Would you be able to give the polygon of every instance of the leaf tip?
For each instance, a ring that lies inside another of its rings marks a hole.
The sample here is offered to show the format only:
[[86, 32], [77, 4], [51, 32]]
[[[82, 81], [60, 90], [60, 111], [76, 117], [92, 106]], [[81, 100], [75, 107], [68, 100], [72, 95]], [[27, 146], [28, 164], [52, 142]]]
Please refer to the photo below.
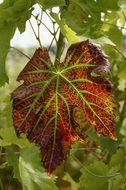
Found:
[[110, 138], [115, 141], [119, 140], [118, 139], [115, 134], [111, 134]]

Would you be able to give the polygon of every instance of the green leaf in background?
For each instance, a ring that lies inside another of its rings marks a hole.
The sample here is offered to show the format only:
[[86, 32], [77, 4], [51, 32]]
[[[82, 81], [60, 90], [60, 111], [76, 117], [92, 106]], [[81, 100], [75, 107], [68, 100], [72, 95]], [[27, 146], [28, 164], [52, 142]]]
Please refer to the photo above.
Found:
[[126, 9], [126, 1], [124, 0], [119, 0], [118, 3], [122, 10], [125, 11]]
[[29, 10], [25, 12], [24, 13], [20, 18], [20, 19], [17, 23], [17, 28], [19, 29], [20, 33], [24, 32], [25, 31], [25, 27], [26, 21], [30, 19], [32, 10], [33, 9]]
[[52, 11], [51, 15], [55, 21], [56, 21], [59, 26], [62, 33], [65, 38], [66, 36], [66, 38], [68, 42], [68, 43], [72, 44], [70, 43], [75, 43], [80, 41], [80, 39], [73, 30], [69, 27], [68, 26], [65, 22], [65, 20], [64, 19], [60, 19], [58, 14], [57, 13], [53, 13]]
[[[124, 16], [123, 15], [123, 19], [122, 18], [122, 13], [113, 11], [112, 10], [109, 14], [108, 11], [104, 18], [104, 22], [102, 28], [103, 32], [107, 37], [108, 35], [108, 38], [112, 40], [113, 43], [117, 45], [118, 48], [122, 48], [122, 32], [117, 25], [117, 22], [120, 18], [121, 20], [124, 20]], [[122, 24], [123, 26], [123, 23]]]
[[117, 167], [118, 166], [122, 168], [123, 164], [125, 158], [124, 157], [123, 150], [122, 149], [118, 149], [115, 154], [113, 154], [109, 163], [109, 167], [111, 168], [116, 166]]
[[112, 139], [108, 139], [108, 138], [102, 136], [98, 136], [94, 131], [94, 129], [90, 129], [86, 131], [86, 133], [91, 141], [94, 141], [98, 143], [99, 145], [100, 143], [100, 148], [104, 151], [106, 151], [110, 153], [111, 154], [115, 153], [118, 146], [120, 142], [119, 138], [117, 141], [113, 141]]
[[68, 6], [63, 8], [62, 16], [65, 20], [66, 24], [74, 31], [78, 34], [76, 35], [82, 35], [88, 38], [97, 39], [99, 38], [108, 36], [108, 40], [109, 39], [114, 43], [116, 43], [120, 48], [122, 42], [120, 38], [122, 37], [122, 32], [117, 26], [117, 22], [120, 23], [120, 26], [124, 26], [125, 19], [121, 9], [120, 9], [119, 5], [118, 0], [111, 1], [107, 0], [107, 2], [103, 0], [93, 1], [95, 0], [90, 1], [86, 0], [85, 1], [81, 0], [70, 0]]
[[124, 58], [123, 58], [119, 61], [121, 62], [117, 64], [119, 64], [118, 67], [118, 75], [119, 79], [124, 80], [125, 79], [126, 81], [126, 57]]
[[20, 176], [22, 181], [23, 187], [24, 190], [55, 190], [57, 189], [54, 182], [54, 178], [52, 177], [47, 176], [47, 175], [42, 168], [40, 160], [40, 155], [39, 150], [38, 148], [34, 146], [35, 147], [27, 148], [23, 149], [21, 152], [19, 159], [19, 166]]
[[15, 1], [9, 0], [3, 0], [5, 1], [1, 4], [0, 5], [0, 86], [4, 85], [6, 81], [7, 83], [8, 81], [8, 77], [6, 73], [6, 69], [5, 64], [6, 58], [10, 45], [10, 41], [13, 37], [16, 29], [18, 26], [18, 30], [19, 28], [20, 32], [24, 32], [25, 28], [25, 24], [28, 19], [30, 18], [32, 9], [29, 8], [34, 4], [34, 0], [19, 0]]
[[[125, 80], [126, 78], [126, 59], [125, 52], [123, 52], [118, 46], [117, 48], [117, 43], [115, 47], [113, 46], [114, 47], [107, 45], [108, 46], [104, 46], [106, 54], [109, 56], [110, 61], [112, 69], [112, 76], [113, 76], [112, 80], [116, 80], [114, 79], [115, 75], [117, 79], [118, 78], [121, 82], [121, 80]], [[115, 81], [113, 81], [113, 83], [117, 82], [117, 80]], [[113, 35], [115, 38], [117, 37], [113, 34]], [[119, 38], [122, 39], [122, 38], [123, 37]]]
[[[6, 25], [2, 28], [0, 28], [0, 86], [4, 85], [5, 82], [8, 82], [8, 77], [6, 73], [5, 64], [6, 57], [10, 46], [10, 40], [13, 36], [15, 31], [15, 23], [14, 25], [8, 24]], [[1, 23], [1, 18], [0, 21]]]
[[0, 109], [1, 107], [0, 112], [0, 128], [4, 126], [5, 127], [12, 127], [12, 123], [13, 123], [11, 115], [12, 112], [11, 111], [12, 108], [10, 103], [9, 105], [8, 102], [3, 102], [5, 103], [0, 102]]
[[109, 185], [109, 189], [112, 190], [121, 190], [125, 189], [125, 186], [123, 177], [120, 175], [116, 177], [112, 180], [110, 180]]
[[110, 189], [113, 190], [118, 190], [124, 185], [124, 181], [123, 174], [125, 173], [123, 173], [125, 169], [124, 168], [124, 160], [125, 160], [124, 156], [123, 151], [122, 149], [118, 149], [115, 154], [113, 154], [110, 160], [109, 165], [108, 163], [111, 172], [116, 172], [114, 171], [118, 172], [119, 175], [115, 176], [115, 177], [110, 179]]
[[113, 43], [114, 43], [120, 48], [122, 48], [122, 42], [121, 44], [122, 40], [122, 34], [120, 30], [119, 31], [118, 27], [111, 27], [107, 33], [106, 31], [106, 35], [107, 35], [109, 39], [111, 39]]
[[83, 24], [83, 18], [85, 13], [81, 9], [79, 6], [74, 3], [70, 3], [68, 8], [64, 9], [63, 9], [62, 13], [62, 17], [66, 20], [65, 21], [69, 27], [73, 30], [78, 34], [80, 34], [78, 35], [82, 34], [84, 29]]
[[24, 190], [55, 190], [57, 189], [55, 185], [55, 179], [56, 178], [47, 176], [47, 175], [42, 168], [40, 160], [40, 155], [38, 147], [32, 146], [30, 147], [29, 147], [22, 149], [19, 153], [20, 155], [18, 160], [18, 158], [16, 155], [16, 154], [12, 148], [13, 147], [5, 147], [5, 148], [7, 155], [7, 161], [9, 165], [14, 167], [14, 172], [13, 170], [14, 175], [13, 177], [18, 179], [22, 184]]
[[13, 144], [17, 145], [21, 148], [28, 147], [32, 146], [32, 145], [24, 136], [20, 138], [18, 138], [13, 127], [8, 127], [10, 128], [4, 127], [0, 129], [0, 146], [8, 146]]
[[85, 190], [108, 190], [108, 181], [107, 177], [108, 173], [108, 166], [103, 163], [104, 162], [98, 161], [85, 167], [81, 169], [82, 174], [80, 178], [80, 182], [82, 190], [84, 189]]
[[43, 7], [43, 9], [47, 9], [59, 6], [64, 6], [66, 4], [65, 1], [66, 0], [52, 0], [54, 1], [50, 0], [36, 0], [36, 2], [41, 4]]
[[[69, 181], [71, 184], [71, 190], [77, 190], [79, 187], [79, 183], [74, 181], [71, 176], [70, 176], [67, 172], [63, 179]], [[65, 190], [65, 189], [64, 188], [64, 190]], [[66, 188], [66, 190], [67, 190], [67, 189]], [[69, 190], [69, 189], [68, 188], [68, 190]]]
[[[72, 0], [69, 2], [69, 6], [66, 8], [64, 8], [62, 15], [69, 27], [73, 30], [78, 34], [80, 35], [84, 35], [89, 37], [96, 38], [100, 37], [102, 33], [100, 29], [101, 29], [102, 24], [101, 17], [100, 9], [94, 12], [94, 8], [92, 7], [96, 6], [95, 3], [96, 5], [95, 1], [84, 1], [80, 0], [74, 1], [76, 0]], [[96, 29], [97, 27], [97, 31]]]
[[19, 163], [18, 156], [17, 158], [16, 154], [11, 146], [7, 146], [9, 147], [5, 147], [6, 152], [7, 154], [6, 159], [7, 157], [7, 161], [10, 166], [13, 166], [14, 170], [13, 168], [13, 173], [14, 173], [13, 177], [16, 178], [21, 182], [19, 171], [19, 166], [18, 168]]
[[118, 10], [119, 8], [118, 1], [120, 0], [112, 0], [114, 1], [106, 0], [97, 0], [97, 5], [99, 8], [100, 6], [102, 10], [105, 9], [103, 10], [107, 10], [106, 11], [111, 9], [112, 10]]

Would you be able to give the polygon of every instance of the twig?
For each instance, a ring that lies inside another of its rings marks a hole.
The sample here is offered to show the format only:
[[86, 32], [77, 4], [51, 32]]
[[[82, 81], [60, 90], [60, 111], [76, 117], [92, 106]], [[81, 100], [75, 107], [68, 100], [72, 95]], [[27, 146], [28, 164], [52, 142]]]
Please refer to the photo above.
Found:
[[[58, 31], [58, 30], [55, 29], [55, 24], [57, 23], [53, 22], [53, 27], [54, 33], [54, 37], [56, 44], [57, 47], [58, 43], [56, 36]], [[56, 28], [59, 29], [59, 28], [60, 27]]]
[[[42, 19], [41, 21], [38, 17], [37, 19], [48, 31], [52, 36], [53, 34], [53, 33], [42, 21]], [[36, 20], [36, 17], [33, 13], [32, 15]]]
[[[36, 18], [37, 23], [38, 27], [38, 39], [40, 39], [40, 28], [41, 22], [40, 22], [42, 19], [43, 15], [43, 11], [41, 11], [40, 20], [40, 21]], [[41, 42], [40, 41], [40, 43], [41, 43]], [[41, 45], [42, 47], [42, 44]]]
[[119, 175], [121, 174], [119, 173], [118, 172], [107, 176], [99, 175], [96, 174], [92, 172], [86, 167], [82, 164], [78, 158], [72, 155], [73, 159], [77, 161], [78, 164], [82, 167], [91, 175], [98, 178], [102, 178], [107, 179], [118, 176]]
[[29, 19], [29, 23], [36, 38], [36, 39], [38, 42], [41, 48], [42, 48], [42, 45], [40, 39], [37, 35], [30, 20]]
[[50, 44], [48, 48], [48, 52], [49, 51], [52, 45], [55, 38], [53, 37]]
[[63, 39], [64, 41], [64, 37], [61, 32], [60, 30], [59, 38], [57, 44], [57, 48], [55, 60], [54, 66], [55, 65], [56, 67], [58, 62], [59, 64], [60, 58], [64, 47], [64, 43]]
[[18, 49], [14, 47], [11, 46], [10, 48], [12, 48], [17, 51], [24, 56], [30, 60], [31, 58], [27, 55]]
[[126, 57], [125, 56], [117, 47], [113, 46], [114, 49], [126, 60]]
[[52, 45], [54, 40], [56, 41], [56, 47], [57, 45], [57, 41], [56, 36], [58, 32], [59, 28], [59, 26], [55, 32], [55, 36], [53, 37], [51, 42], [48, 48], [48, 52], [49, 51]]
[[45, 11], [45, 13], [49, 18], [51, 21], [52, 23], [54, 21], [51, 16], [46, 12], [48, 11]]

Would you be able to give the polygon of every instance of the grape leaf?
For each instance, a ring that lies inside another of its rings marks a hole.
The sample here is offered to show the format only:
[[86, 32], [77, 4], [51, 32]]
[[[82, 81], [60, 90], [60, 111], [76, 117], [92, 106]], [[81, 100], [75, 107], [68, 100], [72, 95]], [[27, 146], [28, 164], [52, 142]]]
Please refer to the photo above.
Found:
[[16, 178], [21, 182], [19, 171], [18, 164], [19, 166], [19, 161], [17, 156], [15, 152], [11, 146], [9, 146], [5, 147], [5, 149], [7, 154], [6, 157], [7, 161], [10, 166], [13, 166], [13, 174], [14, 172], [13, 177]]
[[70, 46], [67, 52], [65, 60], [63, 62], [56, 65], [52, 65], [47, 48], [40, 49], [42, 48], [37, 49], [32, 58], [19, 75], [17, 79], [18, 81], [22, 80], [25, 82], [12, 93], [13, 103], [13, 118], [14, 126], [18, 135], [25, 133], [30, 141], [37, 143], [40, 147], [43, 165], [50, 174], [61, 161], [65, 159], [70, 150], [71, 144], [77, 141], [85, 142], [87, 140], [87, 136], [85, 135], [86, 127], [81, 127], [76, 121], [75, 116], [75, 109], [79, 107], [90, 124], [95, 126], [96, 132], [112, 139], [116, 139], [116, 136], [114, 128], [114, 123], [117, 107], [112, 95], [111, 94], [111, 84], [107, 78], [104, 75], [109, 72], [109, 68], [107, 59], [98, 46], [92, 44], [88, 41], [83, 41]]
[[[107, 1], [101, 0], [90, 0], [92, 1], [86, 0], [71, 0], [68, 2], [68, 6], [65, 6], [62, 12], [62, 18], [64, 18], [66, 23], [71, 29], [77, 33], [77, 35], [82, 35], [96, 40], [98, 38], [109, 36], [109, 39], [112, 40], [111, 38], [114, 36], [108, 35], [108, 32], [104, 31], [103, 28], [108, 26], [114, 30], [114, 27], [117, 31], [119, 35], [120, 33], [118, 32], [120, 32], [119, 28], [117, 26], [117, 21], [122, 17], [120, 16], [122, 13], [122, 12], [119, 7], [119, 1], [117, 0], [112, 1], [112, 2], [108, 0]], [[109, 13], [111, 16], [111, 12], [114, 16], [110, 18], [108, 18]], [[115, 20], [116, 23], [111, 23], [112, 19]], [[121, 13], [121, 14], [119, 14], [119, 10]]]
[[87, 166], [89, 167], [83, 168], [82, 169], [82, 174], [80, 178], [80, 182], [81, 186], [82, 189], [89, 190], [93, 189], [95, 190], [99, 190], [104, 189], [102, 190], [107, 190], [109, 185], [108, 178], [108, 172], [109, 174], [108, 166], [103, 163], [104, 162], [98, 161], [91, 164]]
[[65, 22], [65, 20], [64, 19], [60, 19], [59, 16], [60, 15], [52, 12], [51, 15], [55, 21], [56, 21], [59, 26], [62, 33], [65, 38], [66, 36], [67, 42], [68, 40], [69, 44], [78, 42], [79, 40], [80, 42], [80, 39], [73, 30], [69, 27], [68, 26]]
[[5, 64], [6, 57], [10, 46], [10, 40], [14, 34], [15, 29], [15, 25], [11, 25], [7, 24], [9, 25], [4, 26], [6, 27], [0, 28], [0, 86], [4, 85], [6, 81], [7, 83], [8, 81], [8, 77], [6, 73]]
[[44, 9], [48, 9], [59, 6], [64, 6], [66, 4], [65, 1], [66, 0], [52, 0], [54, 1], [50, 0], [36, 0], [38, 4], [39, 2], [43, 7]]
[[22, 136], [22, 138], [17, 138], [15, 131], [13, 128], [14, 127], [2, 127], [0, 130], [0, 146], [4, 146], [3, 147], [15, 144], [16, 146], [17, 144], [20, 148], [29, 147], [33, 145], [30, 143], [29, 142], [26, 138]]
[[45, 172], [44, 174], [43, 167], [42, 169], [40, 159], [38, 155], [39, 155], [39, 151], [37, 147], [33, 146], [34, 147], [22, 149], [20, 154], [19, 161], [19, 169], [20, 177], [22, 182], [23, 188], [25, 190], [57, 190], [55, 183], [55, 177], [53, 176], [47, 176]]
[[25, 28], [26, 21], [30, 18], [32, 10], [34, 9], [30, 8], [35, 4], [34, 0], [19, 0], [15, 1], [9, 0], [7, 0], [0, 4], [0, 86], [2, 86], [6, 83], [4, 82], [8, 82], [8, 77], [6, 73], [6, 69], [5, 65], [7, 54], [9, 50], [10, 46], [10, 41], [13, 37], [16, 30], [16, 28], [18, 28], [20, 32], [24, 32]]

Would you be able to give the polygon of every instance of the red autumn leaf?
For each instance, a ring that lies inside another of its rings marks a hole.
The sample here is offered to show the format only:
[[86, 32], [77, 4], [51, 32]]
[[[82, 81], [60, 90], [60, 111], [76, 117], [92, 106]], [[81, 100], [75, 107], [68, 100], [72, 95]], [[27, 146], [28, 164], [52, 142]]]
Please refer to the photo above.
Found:
[[100, 49], [100, 48], [92, 44], [87, 41], [86, 41], [71, 45], [67, 52], [66, 57], [63, 63], [59, 63], [59, 65], [55, 66], [51, 63], [47, 49], [38, 49], [18, 77], [18, 81], [22, 80], [25, 82], [15, 90], [12, 95], [13, 101], [13, 116], [14, 126], [18, 135], [25, 133], [30, 141], [37, 143], [40, 147], [41, 151], [43, 164], [47, 172], [51, 173], [61, 161], [65, 159], [70, 150], [71, 144], [79, 140], [85, 143], [86, 139], [85, 132], [87, 127], [82, 127], [76, 122], [75, 113], [76, 108], [81, 109], [88, 122], [93, 125], [94, 125], [97, 133], [111, 138], [116, 139], [114, 128], [114, 123], [116, 111], [116, 105], [111, 94], [111, 84], [108, 79], [105, 78], [104, 73], [109, 73], [109, 68], [107, 59]]

